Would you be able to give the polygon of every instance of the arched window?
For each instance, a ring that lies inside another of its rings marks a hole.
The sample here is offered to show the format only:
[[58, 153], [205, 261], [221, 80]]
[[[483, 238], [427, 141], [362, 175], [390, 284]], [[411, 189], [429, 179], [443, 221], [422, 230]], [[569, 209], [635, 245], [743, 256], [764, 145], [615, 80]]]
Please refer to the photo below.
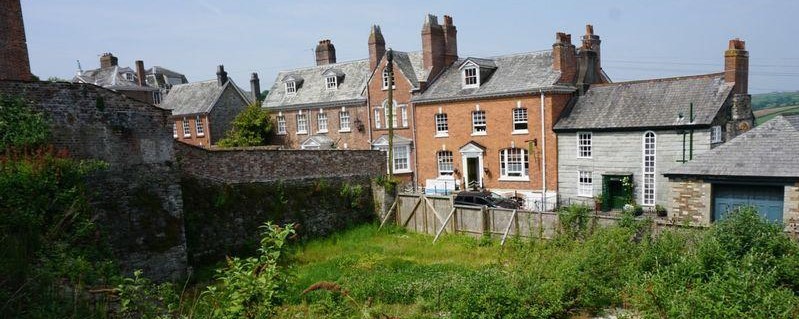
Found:
[[438, 168], [439, 176], [453, 175], [454, 170], [453, 163], [453, 153], [450, 151], [438, 151], [437, 156]]
[[501, 177], [508, 177], [512, 178], [517, 177], [527, 177], [529, 174], [529, 164], [527, 150], [519, 148], [508, 148], [500, 151], [500, 159]]
[[654, 132], [649, 131], [644, 134], [643, 143], [643, 176], [642, 199], [642, 205], [655, 205], [655, 179], [656, 157], [656, 136]]

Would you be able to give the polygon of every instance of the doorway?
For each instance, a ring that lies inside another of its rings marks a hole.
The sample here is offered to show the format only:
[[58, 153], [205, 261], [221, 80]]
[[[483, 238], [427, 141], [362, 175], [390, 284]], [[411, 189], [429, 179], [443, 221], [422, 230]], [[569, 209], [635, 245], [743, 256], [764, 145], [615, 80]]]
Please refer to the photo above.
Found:
[[629, 182], [633, 180], [632, 174], [621, 174], [617, 175], [603, 175], [602, 184], [602, 211], [608, 211], [614, 209], [622, 209], [633, 197], [632, 183], [628, 182], [628, 185], [625, 185], [625, 179]]
[[467, 181], [466, 189], [476, 189], [480, 188], [480, 178], [478, 168], [479, 170], [479, 158], [475, 157], [466, 158], [466, 183]]

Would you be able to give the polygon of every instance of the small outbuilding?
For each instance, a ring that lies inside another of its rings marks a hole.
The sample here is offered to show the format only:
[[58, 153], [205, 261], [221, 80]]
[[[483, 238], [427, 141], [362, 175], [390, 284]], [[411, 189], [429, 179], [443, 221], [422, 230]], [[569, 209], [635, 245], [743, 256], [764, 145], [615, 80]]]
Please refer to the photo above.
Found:
[[743, 205], [754, 205], [766, 219], [777, 222], [781, 222], [794, 229], [799, 221], [799, 114], [779, 116], [721, 145], [698, 156], [693, 160], [666, 171], [663, 175], [669, 179], [670, 203], [669, 217], [677, 221], [706, 224], [723, 219], [730, 210]]

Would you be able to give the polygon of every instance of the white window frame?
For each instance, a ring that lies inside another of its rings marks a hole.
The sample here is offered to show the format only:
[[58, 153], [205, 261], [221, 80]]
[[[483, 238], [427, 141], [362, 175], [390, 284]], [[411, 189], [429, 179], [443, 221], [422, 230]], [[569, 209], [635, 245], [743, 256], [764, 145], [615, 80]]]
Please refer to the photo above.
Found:
[[338, 83], [337, 82], [337, 76], [330, 76], [326, 77], [326, 90], [330, 91], [337, 90]]
[[474, 88], [479, 87], [480, 83], [479, 72], [479, 68], [476, 66], [468, 66], [463, 69], [462, 74], [463, 83], [463, 88]]
[[642, 143], [642, 170], [643, 174], [641, 192], [641, 201], [643, 206], [654, 206], [656, 201], [656, 154], [656, 134], [651, 131], [644, 132]]
[[328, 124], [327, 117], [326, 113], [320, 111], [317, 115], [317, 132], [320, 133], [327, 133], [328, 131]]
[[162, 96], [160, 91], [153, 91], [152, 96], [153, 100], [153, 104], [157, 105], [161, 103], [162, 99]]
[[[409, 145], [394, 145], [393, 160], [393, 169], [395, 173], [406, 173], [411, 172], [410, 167], [410, 149]], [[398, 155], [405, 155], [401, 156]]]
[[[514, 108], [512, 113], [513, 127], [513, 134], [528, 133], [528, 114], [526, 108]], [[523, 124], [524, 128], [519, 128], [516, 126], [521, 126]]]
[[297, 114], [296, 118], [297, 124], [297, 130], [296, 134], [307, 134], [308, 132], [308, 123], [307, 114], [305, 114], [299, 113], [301, 114]]
[[184, 116], [182, 120], [183, 132], [184, 138], [188, 138], [191, 137], [191, 130], [189, 122], [187, 118], [185, 117]]
[[281, 115], [277, 117], [277, 134], [280, 135], [286, 135], [287, 133], [287, 129], [285, 116]]
[[[398, 121], [401, 112], [403, 116], [403, 122], [404, 126], [402, 127], [407, 127], [407, 121], [406, 117], [407, 113], [405, 110], [400, 111], [399, 109], [402, 107], [405, 107], [405, 105], [397, 105], [395, 102], [393, 106], [394, 107], [392, 115], [392, 120], [393, 128], [399, 128]], [[388, 128], [388, 120], [389, 116], [388, 111], [388, 101], [384, 101], [382, 107], [384, 114], [384, 119], [386, 119], [385, 123], [385, 127]]]
[[285, 91], [286, 95], [296, 95], [296, 82], [294, 81], [289, 81], [285, 83]]
[[444, 137], [448, 136], [448, 122], [447, 113], [438, 113], [434, 115], [436, 133], [435, 136], [438, 137]]
[[[500, 166], [500, 181], [529, 181], [529, 155], [526, 149], [522, 148], [507, 148], [500, 150], [500, 156], [499, 160]], [[518, 161], [510, 159], [513, 157], [518, 157]], [[517, 169], [512, 166], [518, 166], [518, 169]]]
[[472, 126], [473, 128], [472, 135], [487, 135], [487, 118], [485, 110], [477, 110], [472, 112]]
[[[388, 69], [387, 67], [383, 69], [382, 76], [382, 88], [383, 90], [387, 90], [389, 85], [389, 78]], [[392, 86], [392, 88], [396, 88], [395, 76], [392, 76], [391, 82]]]
[[377, 129], [381, 129], [381, 117], [380, 115], [382, 111], [381, 109], [383, 109], [380, 107], [375, 107], [375, 112], [374, 116], [375, 122], [375, 128]]
[[199, 138], [200, 137], [204, 136], [204, 128], [201, 117], [198, 115], [197, 115], [194, 120], [195, 122], [195, 128], [196, 134]]
[[407, 113], [407, 105], [403, 105], [405, 104], [399, 106], [401, 117], [402, 115], [402, 127], [406, 128], [410, 125], [409, 124]]
[[351, 131], [350, 124], [350, 117], [349, 112], [345, 110], [346, 111], [340, 111], [339, 114], [339, 128], [340, 126], [339, 132], [349, 132]]
[[712, 126], [710, 132], [710, 143], [713, 144], [719, 143], [723, 142], [722, 134], [722, 130], [721, 126]]
[[437, 160], [438, 174], [440, 176], [452, 176], [454, 173], [454, 169], [453, 152], [446, 150], [441, 150], [436, 153]]
[[593, 180], [591, 171], [578, 171], [577, 177], [578, 181], [577, 195], [581, 197], [593, 197]]
[[577, 158], [592, 158], [593, 153], [592, 144], [592, 132], [576, 132], [577, 148]]
[[177, 122], [173, 122], [173, 136], [174, 138], [178, 138]]

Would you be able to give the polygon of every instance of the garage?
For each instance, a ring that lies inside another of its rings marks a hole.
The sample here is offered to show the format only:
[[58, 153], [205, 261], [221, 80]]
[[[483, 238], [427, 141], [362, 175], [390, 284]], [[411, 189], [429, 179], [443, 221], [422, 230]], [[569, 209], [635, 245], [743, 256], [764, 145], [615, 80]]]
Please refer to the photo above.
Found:
[[739, 185], [729, 184], [713, 184], [713, 221], [723, 220], [727, 213], [738, 207], [750, 205], [755, 207], [765, 219], [775, 222], [783, 222], [784, 192], [784, 186]]

